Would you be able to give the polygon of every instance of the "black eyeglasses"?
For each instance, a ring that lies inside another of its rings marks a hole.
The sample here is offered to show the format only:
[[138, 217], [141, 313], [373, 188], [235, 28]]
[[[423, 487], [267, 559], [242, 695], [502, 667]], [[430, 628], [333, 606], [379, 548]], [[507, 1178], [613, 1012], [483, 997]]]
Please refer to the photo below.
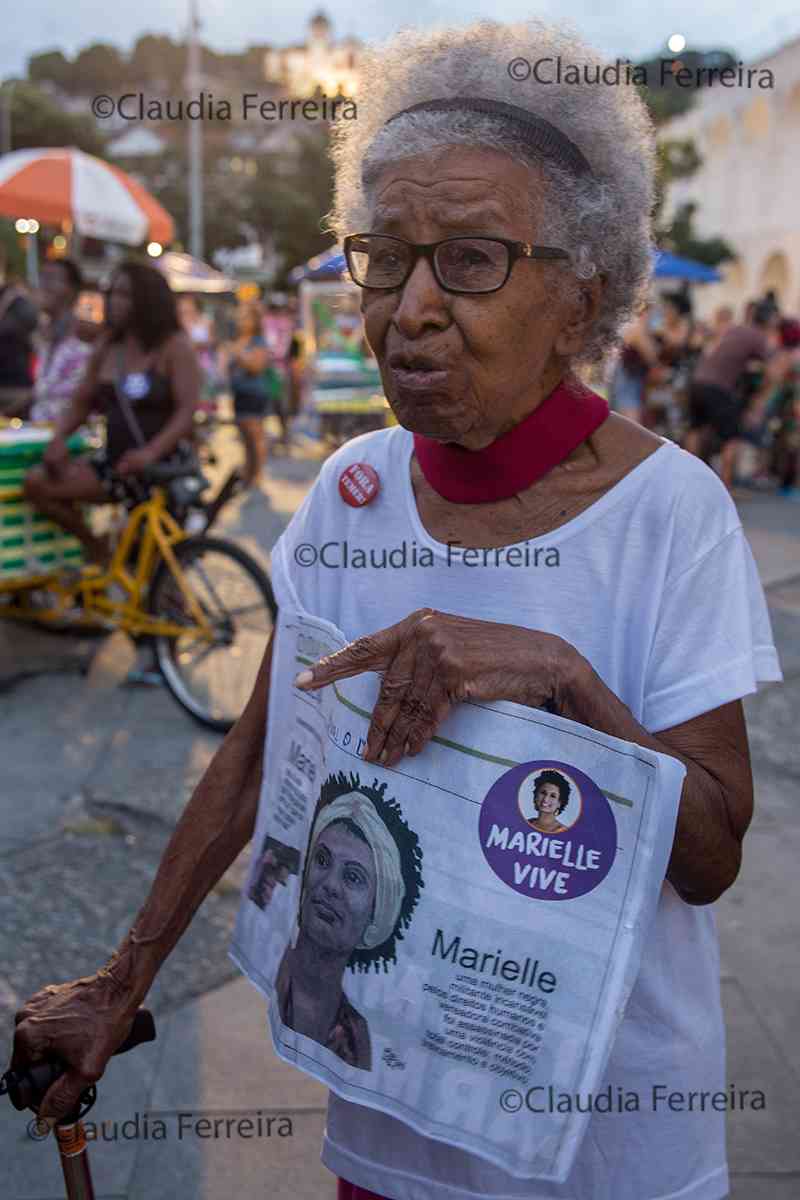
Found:
[[389, 235], [365, 233], [345, 236], [344, 251], [351, 278], [358, 286], [379, 290], [394, 290], [404, 286], [421, 256], [431, 264], [438, 285], [445, 291], [453, 293], [485, 294], [498, 290], [507, 282], [515, 262], [521, 258], [545, 260], [569, 259], [570, 255], [565, 250], [494, 237], [451, 237], [434, 243], [417, 244]]

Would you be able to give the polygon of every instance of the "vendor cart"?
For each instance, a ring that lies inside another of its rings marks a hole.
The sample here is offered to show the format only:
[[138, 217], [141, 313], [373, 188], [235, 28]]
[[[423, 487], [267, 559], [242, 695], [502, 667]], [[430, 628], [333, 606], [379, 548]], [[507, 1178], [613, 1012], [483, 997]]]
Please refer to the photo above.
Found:
[[[15, 421], [0, 422], [0, 595], [35, 583], [59, 569], [79, 565], [83, 557], [80, 543], [58, 526], [40, 514], [24, 499], [23, 485], [26, 472], [39, 462], [52, 436], [52, 428]], [[68, 446], [72, 455], [85, 453], [93, 445], [86, 436], [79, 434], [69, 438]]]
[[314, 259], [289, 277], [298, 284], [305, 365], [302, 412], [312, 420], [322, 437], [338, 444], [352, 437], [393, 423], [392, 414], [383, 392], [377, 363], [365, 339], [360, 311], [360, 289], [346, 277], [346, 265], [343, 255], [331, 252]]

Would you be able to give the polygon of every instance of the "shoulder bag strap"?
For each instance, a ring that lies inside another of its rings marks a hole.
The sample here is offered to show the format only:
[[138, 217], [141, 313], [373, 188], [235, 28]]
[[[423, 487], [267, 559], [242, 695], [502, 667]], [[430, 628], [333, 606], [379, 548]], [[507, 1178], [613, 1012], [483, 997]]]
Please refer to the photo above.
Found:
[[115, 397], [129, 431], [135, 442], [140, 448], [146, 445], [145, 437], [128, 398], [124, 393], [123, 384], [122, 361], [123, 351], [120, 345], [116, 346], [114, 377], [114, 387]]

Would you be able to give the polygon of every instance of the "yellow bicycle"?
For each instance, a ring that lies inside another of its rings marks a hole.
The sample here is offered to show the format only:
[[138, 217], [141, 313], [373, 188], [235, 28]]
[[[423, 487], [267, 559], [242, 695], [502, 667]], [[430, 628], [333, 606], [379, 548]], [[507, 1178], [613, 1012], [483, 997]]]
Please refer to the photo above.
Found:
[[251, 693], [263, 652], [278, 612], [269, 578], [257, 562], [236, 543], [217, 537], [187, 535], [176, 517], [205, 482], [181, 468], [159, 464], [147, 469], [142, 478], [142, 500], [130, 510], [108, 568], [89, 566], [65, 570], [50, 570], [16, 579], [0, 580], [0, 616], [57, 627], [121, 630], [135, 638], [151, 640], [163, 679], [175, 699], [205, 726], [227, 732], [241, 713]]

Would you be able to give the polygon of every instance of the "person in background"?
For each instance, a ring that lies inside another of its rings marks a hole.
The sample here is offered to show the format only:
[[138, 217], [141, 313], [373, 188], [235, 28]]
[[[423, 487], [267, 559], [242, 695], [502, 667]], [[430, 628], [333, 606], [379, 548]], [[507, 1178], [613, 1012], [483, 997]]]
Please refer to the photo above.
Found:
[[75, 309], [83, 284], [80, 268], [72, 260], [65, 258], [46, 263], [41, 269], [41, 310], [50, 318], [41, 339], [39, 362], [33, 390], [33, 402], [30, 409], [30, 419], [39, 422], [55, 422], [69, 407], [73, 396], [84, 376], [91, 353], [91, 347], [78, 336]]
[[9, 282], [0, 289], [0, 416], [22, 415], [26, 412], [32, 398], [33, 376], [32, 366], [33, 346], [33, 335], [38, 323], [38, 310], [21, 285]]
[[713, 315], [710, 332], [703, 349], [705, 353], [709, 353], [717, 347], [725, 335], [734, 324], [735, 313], [731, 306], [724, 305], [717, 308]]
[[223, 349], [233, 400], [235, 417], [245, 450], [244, 485], [249, 488], [258, 487], [267, 455], [264, 420], [269, 408], [269, 397], [264, 376], [269, 362], [269, 355], [263, 335], [259, 307], [252, 305], [242, 305], [237, 314], [238, 333], [236, 338], [225, 345]]
[[290, 445], [289, 427], [290, 355], [294, 325], [294, 320], [288, 306], [288, 298], [282, 293], [274, 293], [271, 297], [263, 322], [263, 333], [270, 356], [270, 362], [267, 374], [270, 385], [272, 405], [279, 419], [281, 427], [281, 438], [279, 444], [284, 452], [288, 453]]
[[183, 294], [176, 299], [178, 315], [181, 325], [197, 348], [211, 344], [213, 340], [212, 322], [201, 310], [195, 297], [190, 294]]
[[800, 489], [797, 485], [800, 477], [800, 321], [787, 317], [781, 324], [781, 343], [786, 356], [782, 383], [777, 397], [774, 418], [776, 422], [774, 464], [779, 481], [781, 495], [794, 501], [800, 500]]
[[293, 330], [289, 348], [287, 365], [289, 394], [288, 405], [289, 417], [295, 417], [300, 413], [302, 406], [302, 388], [304, 364], [303, 359], [303, 336], [297, 298], [296, 296], [290, 296], [288, 301]]
[[[744, 441], [752, 443], [759, 451], [759, 461], [754, 480], [757, 484], [768, 485], [777, 477], [781, 495], [794, 499], [800, 497], [800, 492], [794, 487], [797, 478], [800, 453], [800, 321], [785, 316], [778, 323], [776, 348], [764, 366], [759, 389], [741, 416], [739, 437]], [[732, 443], [734, 456], [738, 449], [738, 441]], [[737, 466], [734, 462], [734, 479]]]
[[691, 353], [695, 345], [695, 326], [691, 299], [682, 292], [667, 293], [661, 298], [663, 319], [655, 335], [659, 350], [659, 361], [674, 370], [678, 368]]
[[623, 331], [623, 343], [611, 377], [609, 399], [613, 410], [630, 419], [641, 422], [646, 383], [649, 371], [656, 364], [658, 356], [658, 346], [650, 331], [649, 323], [651, 306], [649, 304]]
[[216, 401], [220, 386], [214, 324], [210, 317], [203, 312], [194, 296], [189, 294], [184, 294], [177, 299], [177, 307], [180, 323], [194, 345], [202, 375], [200, 407], [208, 416], [216, 410]]
[[657, 362], [650, 375], [645, 412], [645, 425], [674, 436], [681, 422], [688, 394], [690, 369], [699, 351], [698, 335], [693, 318], [691, 299], [681, 291], [662, 295], [661, 302], [662, 319], [653, 336], [657, 344]]
[[[148, 265], [131, 261], [122, 263], [113, 273], [106, 303], [106, 328], [95, 346], [82, 381], [55, 424], [54, 434], [41, 463], [27, 474], [24, 487], [26, 499], [42, 513], [80, 539], [90, 560], [103, 565], [111, 553], [107, 541], [94, 535], [79, 509], [83, 505], [138, 501], [142, 492], [136, 480], [150, 464], [192, 462], [191, 439], [199, 389], [199, 370], [192, 344], [178, 322], [175, 300], [162, 273]], [[89, 460], [70, 460], [66, 438], [84, 424], [92, 410], [106, 414], [106, 448]]]
[[736, 448], [725, 449], [738, 435], [741, 403], [736, 391], [742, 376], [752, 363], [765, 361], [770, 353], [767, 329], [773, 318], [773, 311], [765, 305], [756, 305], [752, 312], [750, 323], [732, 326], [714, 349], [702, 355], [694, 372], [689, 395], [689, 429], [684, 442], [684, 448], [708, 462], [711, 452], [713, 435], [722, 445], [721, 477], [728, 488], [732, 487], [736, 456]]

